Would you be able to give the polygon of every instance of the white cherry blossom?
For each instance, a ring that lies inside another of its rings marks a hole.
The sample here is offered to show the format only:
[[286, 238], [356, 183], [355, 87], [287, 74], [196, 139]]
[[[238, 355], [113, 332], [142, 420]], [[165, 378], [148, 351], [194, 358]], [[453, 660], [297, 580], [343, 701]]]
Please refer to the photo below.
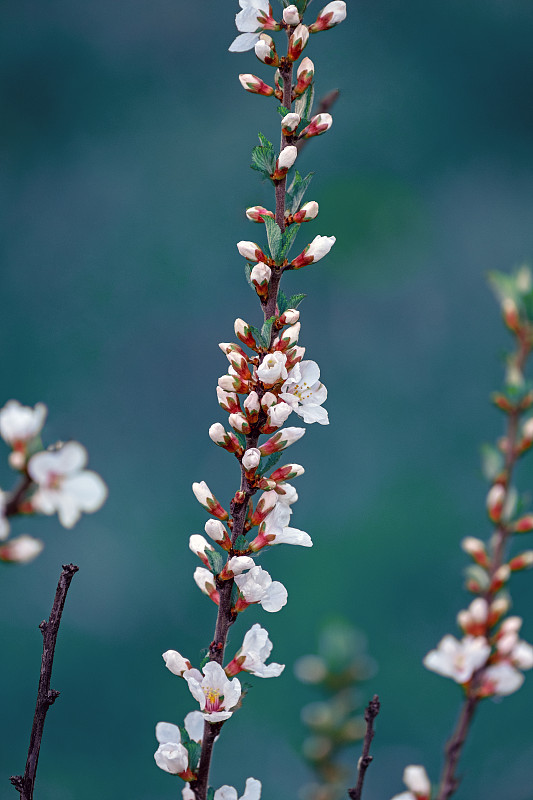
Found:
[[409, 791], [394, 796], [391, 800], [429, 800], [431, 792], [431, 785], [424, 766], [414, 765], [410, 765], [405, 768], [403, 775], [403, 780]]
[[250, 547], [255, 551], [260, 549], [265, 546], [280, 544], [284, 544], [298, 545], [306, 547], [311, 547], [313, 543], [308, 533], [288, 526], [292, 512], [289, 503], [281, 501], [280, 499], [261, 525], [259, 531], [258, 536], [251, 542]]
[[491, 652], [491, 647], [485, 638], [481, 636], [477, 637], [467, 636], [460, 641], [447, 634], [440, 642], [437, 648], [429, 652], [423, 659], [424, 666], [429, 669], [441, 675], [451, 678], [459, 684], [464, 684], [470, 680], [474, 672], [485, 664]]
[[316, 362], [308, 360], [297, 363], [291, 370], [287, 379], [282, 386], [280, 398], [288, 404], [307, 423], [317, 422], [324, 425], [329, 424], [328, 413], [322, 406], [327, 398], [327, 389], [320, 381], [320, 370]]
[[18, 400], [10, 400], [6, 404], [0, 411], [0, 435], [6, 443], [14, 447], [18, 445], [25, 444], [35, 438], [41, 431], [47, 415], [47, 407], [42, 403], [37, 403], [34, 408], [27, 406], [23, 406]]
[[228, 49], [232, 52], [244, 52], [253, 48], [259, 40], [263, 27], [263, 21], [270, 16], [269, 0], [239, 0], [241, 11], [236, 15], [235, 22], [237, 29], [241, 34], [232, 43]]
[[15, 563], [28, 563], [37, 557], [44, 548], [43, 542], [26, 534], [22, 534], [0, 546], [0, 560]]
[[[277, 612], [286, 604], [288, 595], [286, 589], [281, 582], [276, 581], [272, 581], [270, 574], [259, 566], [255, 566], [248, 573], [239, 575], [235, 577], [235, 581], [244, 599], [246, 605], [260, 603], [264, 610], [268, 612]], [[240, 602], [237, 601], [237, 608]]]
[[287, 355], [278, 351], [267, 354], [260, 365], [257, 369], [257, 377], [266, 385], [273, 385], [281, 380], [286, 380], [288, 376], [286, 367]]
[[200, 704], [200, 708], [204, 715], [205, 720], [212, 722], [224, 721], [230, 718], [233, 713], [232, 709], [236, 706], [239, 701], [241, 693], [241, 686], [237, 677], [229, 681], [223, 669], [217, 662], [210, 661], [203, 668], [203, 676], [198, 669], [187, 670], [183, 676], [187, 682], [192, 695]]
[[246, 779], [245, 792], [239, 799], [237, 791], [233, 786], [225, 785], [216, 790], [214, 794], [214, 800], [260, 800], [262, 784], [259, 780], [253, 778]]
[[192, 665], [189, 660], [185, 658], [178, 652], [174, 650], [167, 650], [162, 656], [165, 662], [167, 669], [174, 674], [181, 677], [184, 671], [190, 669]]
[[35, 510], [48, 515], [57, 512], [62, 525], [67, 528], [73, 527], [80, 517], [82, 512], [91, 513], [99, 509], [107, 498], [107, 488], [103, 480], [97, 473], [84, 469], [88, 459], [87, 451], [80, 443], [72, 441], [66, 443], [59, 450], [39, 452], [32, 456], [28, 463], [28, 473], [38, 486], [32, 498], [32, 505]]
[[188, 766], [188, 754], [186, 749], [181, 743], [181, 738], [179, 727], [171, 723], [159, 722], [156, 726], [156, 738], [160, 744], [154, 756], [157, 766], [168, 773], [177, 775], [187, 772]]
[[525, 679], [523, 674], [507, 661], [502, 661], [488, 667], [483, 674], [481, 692], [485, 695], [507, 696], [518, 690], [522, 685]]
[[231, 675], [236, 674], [242, 670], [263, 678], [278, 677], [283, 671], [286, 666], [277, 663], [265, 664], [273, 647], [266, 630], [257, 623], [245, 634], [242, 646], [234, 658], [226, 668], [226, 674]]

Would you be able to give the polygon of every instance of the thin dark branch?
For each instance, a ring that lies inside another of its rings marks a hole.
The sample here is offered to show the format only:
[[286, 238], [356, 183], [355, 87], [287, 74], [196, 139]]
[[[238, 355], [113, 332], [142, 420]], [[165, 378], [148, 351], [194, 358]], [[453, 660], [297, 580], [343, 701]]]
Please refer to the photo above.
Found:
[[43, 636], [43, 650], [37, 699], [24, 775], [12, 776], [10, 780], [19, 793], [21, 800], [32, 800], [38, 761], [44, 726], [47, 711], [59, 695], [59, 691], [51, 690], [50, 686], [55, 647], [63, 610], [68, 590], [73, 577], [79, 568], [72, 564], [64, 565], [59, 580], [50, 616], [48, 622], [43, 620], [39, 626]]
[[361, 800], [363, 788], [366, 772], [373, 758], [370, 754], [370, 748], [374, 735], [374, 722], [380, 710], [380, 703], [378, 695], [375, 695], [369, 703], [365, 711], [366, 731], [363, 746], [363, 751], [358, 763], [358, 778], [356, 786], [348, 790], [348, 794], [351, 800]]
[[27, 473], [24, 473], [18, 486], [13, 491], [5, 506], [4, 515], [7, 517], [13, 516], [19, 512], [19, 506], [32, 482], [32, 480]]

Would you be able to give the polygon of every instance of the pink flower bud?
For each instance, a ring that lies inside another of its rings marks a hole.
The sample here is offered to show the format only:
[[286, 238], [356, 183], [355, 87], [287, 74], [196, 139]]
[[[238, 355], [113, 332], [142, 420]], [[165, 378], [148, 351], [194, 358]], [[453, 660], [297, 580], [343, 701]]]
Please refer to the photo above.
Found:
[[18, 563], [28, 563], [37, 557], [44, 548], [43, 542], [26, 534], [22, 534], [0, 546], [0, 560], [5, 562]]
[[218, 401], [223, 410], [227, 411], [229, 413], [239, 412], [241, 410], [237, 394], [231, 391], [226, 391], [218, 386], [217, 385], [216, 392]]
[[248, 241], [241, 241], [236, 244], [241, 256], [252, 262], [265, 261], [266, 257], [262, 251], [256, 243]]
[[305, 472], [303, 466], [296, 464], [289, 464], [277, 469], [269, 476], [271, 480], [277, 483], [282, 483], [292, 479], [301, 475]]
[[267, 419], [268, 427], [274, 429], [281, 427], [285, 422], [292, 412], [292, 407], [286, 402], [282, 401], [272, 406], [268, 410], [268, 415]]
[[315, 23], [312, 24], [309, 28], [310, 33], [314, 33], [332, 28], [341, 22], [346, 18], [346, 3], [341, 0], [333, 0], [333, 2], [328, 3], [319, 14]]
[[254, 285], [257, 293], [260, 297], [268, 295], [268, 286], [271, 276], [271, 270], [267, 265], [262, 262], [258, 262], [251, 271], [250, 275], [250, 279]]
[[312, 118], [308, 126], [302, 130], [298, 138], [310, 138], [321, 134], [329, 130], [333, 122], [332, 116], [328, 113], [321, 113]]
[[488, 513], [490, 518], [494, 523], [498, 523], [500, 521], [506, 497], [506, 491], [504, 486], [500, 484], [494, 484], [489, 491], [487, 496], [486, 503]]
[[533, 530], [533, 514], [528, 514], [517, 520], [513, 527], [513, 530], [518, 533], [522, 533], [529, 532]]
[[495, 572], [490, 585], [490, 593], [498, 592], [509, 579], [511, 572], [511, 567], [507, 564], [503, 564]]
[[263, 396], [261, 401], [261, 405], [262, 409], [266, 412], [270, 406], [275, 405], [278, 401], [276, 396], [271, 392], [266, 392]]
[[512, 558], [509, 562], [509, 566], [512, 571], [517, 571], [528, 568], [533, 566], [533, 551], [529, 550], [522, 553]]
[[275, 491], [269, 491], [263, 493], [252, 516], [251, 521], [252, 526], [259, 525], [267, 516], [277, 503], [278, 498]]
[[192, 668], [190, 661], [182, 656], [180, 653], [174, 650], [169, 650], [162, 654], [167, 669], [177, 676], [181, 677], [185, 671]]
[[300, 313], [297, 309], [287, 309], [284, 313], [279, 320], [282, 325], [290, 325], [294, 324], [299, 321]]
[[295, 29], [290, 38], [287, 57], [290, 61], [295, 61], [299, 58], [307, 43], [309, 38], [309, 29], [304, 24], [299, 24]]
[[289, 348], [297, 343], [300, 331], [301, 324], [299, 322], [285, 329], [274, 344], [276, 350], [283, 351], [288, 350]]
[[285, 136], [288, 136], [295, 132], [301, 122], [301, 118], [299, 114], [293, 113], [289, 113], [284, 116], [281, 122], [282, 132]]
[[283, 14], [283, 19], [285, 23], [289, 26], [296, 26], [300, 23], [300, 18], [298, 10], [295, 5], [289, 5], [284, 9]]
[[216, 589], [214, 576], [209, 570], [203, 567], [197, 567], [193, 575], [194, 580], [200, 590], [205, 594], [209, 596], [211, 600], [217, 604], [219, 603], [219, 593]]
[[262, 456], [270, 455], [284, 449], [300, 439], [305, 434], [305, 428], [292, 427], [288, 427], [276, 433], [269, 439], [259, 447]]
[[236, 413], [234, 414], [230, 414], [229, 419], [229, 424], [237, 431], [244, 434], [250, 434], [250, 425], [248, 421], [245, 416], [241, 413]]
[[214, 553], [214, 548], [210, 545], [204, 537], [198, 534], [194, 534], [190, 536], [189, 543], [189, 549], [202, 560], [205, 566], [209, 568], [209, 562], [206, 556], [206, 549]]
[[267, 84], [259, 78], [251, 74], [240, 74], [239, 79], [241, 84], [248, 92], [255, 93], [265, 96], [270, 96], [274, 94], [274, 88]]
[[276, 167], [274, 172], [271, 176], [272, 180], [280, 180], [285, 176], [296, 160], [298, 153], [296, 146], [292, 145], [287, 145], [281, 152], [276, 163]]
[[291, 264], [291, 269], [299, 269], [319, 260], [329, 253], [336, 240], [335, 236], [317, 236], [307, 247]]
[[297, 71], [297, 82], [294, 91], [294, 96], [297, 97], [303, 94], [313, 81], [314, 75], [314, 64], [310, 58], [306, 57], [301, 62]]
[[244, 407], [248, 420], [254, 423], [257, 419], [261, 408], [259, 398], [256, 392], [253, 390], [247, 398], [244, 403]]
[[255, 470], [258, 466], [260, 462], [261, 458], [261, 454], [258, 448], [251, 448], [246, 451], [242, 459], [242, 464], [247, 471]]
[[489, 563], [484, 542], [474, 537], [466, 537], [461, 541], [461, 546], [464, 551], [472, 557], [474, 561], [484, 568], [488, 567]]
[[235, 320], [234, 327], [235, 333], [240, 340], [246, 345], [252, 349], [255, 349], [257, 346], [254, 338], [251, 332], [249, 325], [242, 319], [239, 318]]
[[278, 66], [279, 60], [272, 37], [267, 34], [262, 34], [255, 46], [255, 54], [260, 61], [268, 65], [274, 66]]
[[219, 520], [211, 519], [206, 521], [204, 528], [206, 534], [214, 541], [224, 547], [224, 549], [228, 549], [227, 545], [231, 546], [231, 542], [226, 528]]
[[317, 217], [319, 209], [318, 203], [315, 201], [310, 201], [302, 206], [293, 216], [293, 223], [300, 223], [314, 219]]
[[261, 206], [256, 206], [246, 209], [246, 217], [251, 221], [257, 223], [264, 223], [264, 217], [267, 216], [274, 219], [274, 213], [265, 208]]
[[211, 514], [221, 520], [227, 520], [229, 517], [228, 513], [223, 509], [209, 489], [205, 481], [193, 483], [192, 488], [194, 494], [199, 503]]
[[488, 623], [489, 627], [493, 627], [503, 615], [507, 613], [510, 607], [510, 601], [508, 597], [504, 595], [500, 595], [491, 603], [489, 611]]

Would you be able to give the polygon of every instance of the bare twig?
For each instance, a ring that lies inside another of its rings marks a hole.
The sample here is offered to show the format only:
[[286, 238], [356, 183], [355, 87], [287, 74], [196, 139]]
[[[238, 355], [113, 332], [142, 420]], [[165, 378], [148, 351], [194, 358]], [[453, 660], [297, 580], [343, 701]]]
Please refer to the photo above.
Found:
[[10, 780], [19, 793], [21, 800], [32, 800], [41, 743], [46, 715], [49, 708], [54, 702], [60, 693], [50, 688], [51, 676], [56, 642], [67, 593], [73, 577], [79, 568], [73, 564], [63, 565], [48, 623], [44, 620], [39, 624], [43, 637], [43, 649], [37, 699], [24, 775], [12, 776]]
[[[337, 89], [332, 90], [321, 99], [317, 107], [313, 111], [313, 116], [323, 113], [328, 112], [338, 99], [341, 92]], [[299, 152], [302, 150], [309, 140], [304, 138], [296, 141], [295, 144]]]
[[374, 736], [374, 722], [380, 710], [380, 703], [378, 695], [375, 695], [369, 703], [365, 711], [366, 731], [363, 746], [363, 751], [358, 763], [358, 778], [356, 786], [348, 790], [348, 794], [351, 800], [361, 800], [364, 781], [366, 772], [373, 758], [370, 754], [370, 746]]

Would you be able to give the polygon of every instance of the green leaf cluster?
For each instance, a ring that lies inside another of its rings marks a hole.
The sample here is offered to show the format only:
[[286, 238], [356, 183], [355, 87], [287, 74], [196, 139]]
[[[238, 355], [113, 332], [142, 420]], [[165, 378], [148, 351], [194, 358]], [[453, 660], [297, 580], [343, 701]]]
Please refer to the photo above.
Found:
[[224, 566], [224, 560], [222, 555], [217, 551], [206, 548], [205, 553], [210, 569], [214, 575], [218, 575], [222, 570]]
[[245, 536], [242, 534], [240, 534], [235, 541], [233, 545], [233, 549], [237, 551], [242, 551], [248, 549], [248, 543]]
[[275, 171], [276, 157], [275, 151], [273, 145], [263, 134], [258, 133], [260, 145], [254, 147], [252, 151], [252, 159], [251, 168], [262, 173], [264, 177], [269, 178], [271, 174]]
[[184, 746], [188, 753], [189, 768], [193, 771], [197, 771], [202, 749], [202, 745], [190, 738], [185, 727], [183, 726], [178, 726], [180, 731], [182, 745]]
[[278, 452], [268, 457], [266, 461], [262, 461], [259, 468], [257, 472], [258, 475], [262, 476], [271, 470], [278, 462], [282, 456], [282, 452]]
[[266, 350], [270, 347], [271, 330], [272, 326], [276, 319], [276, 316], [273, 316], [264, 322], [261, 330], [252, 325], [249, 326], [258, 346]]
[[282, 291], [280, 291], [278, 297], [278, 305], [280, 316], [288, 309], [296, 309], [307, 295], [302, 293], [293, 295], [288, 299]]

